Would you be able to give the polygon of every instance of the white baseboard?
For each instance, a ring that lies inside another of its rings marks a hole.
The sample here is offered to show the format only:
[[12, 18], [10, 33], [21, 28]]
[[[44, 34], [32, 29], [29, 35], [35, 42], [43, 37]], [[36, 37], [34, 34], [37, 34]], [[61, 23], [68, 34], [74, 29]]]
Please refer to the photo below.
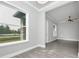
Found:
[[73, 41], [79, 41], [76, 39], [69, 39], [61, 38], [57, 38], [57, 40], [62, 40]]
[[49, 43], [54, 41], [58, 39], [54, 39], [54, 40], [47, 41], [46, 43]]
[[[17, 55], [25, 52], [33, 49], [37, 47], [39, 47], [39, 45], [35, 45], [35, 46], [28, 48], [21, 50], [17, 51], [13, 53], [9, 54], [6, 55], [1, 57], [2, 58], [9, 58]], [[40, 47], [41, 47], [41, 46], [40, 45]]]
[[41, 45], [40, 43], [39, 47], [43, 48], [47, 48], [46, 47], [45, 45]]

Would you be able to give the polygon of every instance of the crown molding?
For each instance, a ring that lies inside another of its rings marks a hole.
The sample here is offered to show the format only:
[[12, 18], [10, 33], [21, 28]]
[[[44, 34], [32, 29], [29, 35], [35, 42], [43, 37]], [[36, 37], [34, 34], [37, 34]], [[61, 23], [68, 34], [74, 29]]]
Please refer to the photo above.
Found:
[[35, 6], [28, 2], [24, 2], [29, 5], [38, 11], [39, 11], [39, 9], [35, 7]]
[[20, 12], [28, 13], [26, 10], [18, 6], [11, 3], [7, 1], [3, 1], [4, 3], [17, 9], [18, 10], [22, 11]]
[[[27, 4], [38, 11], [41, 12], [41, 11], [46, 12], [52, 10], [50, 9], [54, 9], [66, 4], [73, 2], [71, 1], [57, 1], [53, 2], [46, 6], [42, 8], [40, 8], [40, 9], [36, 7], [27, 1], [25, 2], [23, 2]], [[6, 3], [12, 6], [17, 8], [18, 9], [23, 10], [21, 11], [26, 12], [26, 10], [18, 6], [11, 3], [7, 1], [4, 1], [4, 3]], [[53, 7], [52, 8], [52, 6], [53, 6]]]
[[74, 1], [57, 1], [53, 2], [48, 5], [44, 7], [39, 9], [40, 8], [35, 7], [35, 6], [28, 2], [24, 2], [26, 3], [35, 9], [40, 12], [42, 11], [46, 12], [52, 9], [54, 9], [66, 4], [73, 2]]

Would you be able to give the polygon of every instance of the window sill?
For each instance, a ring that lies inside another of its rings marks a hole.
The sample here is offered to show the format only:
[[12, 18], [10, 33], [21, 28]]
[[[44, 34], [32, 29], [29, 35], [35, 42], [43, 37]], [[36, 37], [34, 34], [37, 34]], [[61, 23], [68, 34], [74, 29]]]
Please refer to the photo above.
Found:
[[2, 46], [6, 46], [16, 44], [27, 42], [29, 41], [27, 40], [23, 40], [21, 41], [17, 41], [5, 43], [1, 43], [0, 46], [1, 47]]

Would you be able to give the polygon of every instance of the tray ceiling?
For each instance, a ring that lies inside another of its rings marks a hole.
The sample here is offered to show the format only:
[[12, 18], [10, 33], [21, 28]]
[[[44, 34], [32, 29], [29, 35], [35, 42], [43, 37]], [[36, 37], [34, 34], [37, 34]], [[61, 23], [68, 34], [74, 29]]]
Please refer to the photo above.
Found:
[[41, 9], [49, 5], [55, 1], [47, 1], [47, 2], [43, 4], [44, 3], [39, 3], [39, 1], [28, 1], [28, 3], [32, 6], [37, 9]]

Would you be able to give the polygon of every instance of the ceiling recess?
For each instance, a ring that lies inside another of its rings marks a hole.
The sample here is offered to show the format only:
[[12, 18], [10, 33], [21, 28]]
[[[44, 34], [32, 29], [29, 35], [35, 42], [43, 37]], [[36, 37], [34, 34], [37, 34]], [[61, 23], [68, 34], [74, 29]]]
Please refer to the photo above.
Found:
[[42, 4], [44, 4], [48, 2], [49, 1], [37, 1], [37, 3]]

